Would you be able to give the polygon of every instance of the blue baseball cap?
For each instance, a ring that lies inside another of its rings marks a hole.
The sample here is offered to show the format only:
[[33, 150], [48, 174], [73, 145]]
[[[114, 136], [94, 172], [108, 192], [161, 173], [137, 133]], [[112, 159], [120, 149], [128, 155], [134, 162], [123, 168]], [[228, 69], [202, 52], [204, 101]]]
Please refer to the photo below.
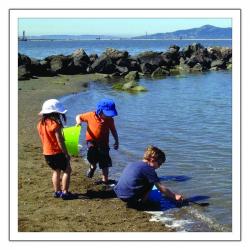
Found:
[[105, 116], [110, 117], [117, 116], [118, 114], [116, 110], [114, 101], [111, 99], [103, 99], [97, 103], [97, 108], [96, 113], [99, 115], [102, 111]]

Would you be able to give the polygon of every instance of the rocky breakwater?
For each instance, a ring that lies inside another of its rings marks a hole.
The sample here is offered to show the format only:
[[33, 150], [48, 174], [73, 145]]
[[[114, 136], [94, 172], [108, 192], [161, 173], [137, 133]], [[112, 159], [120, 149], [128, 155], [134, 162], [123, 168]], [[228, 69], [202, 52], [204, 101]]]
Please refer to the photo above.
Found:
[[199, 72], [211, 70], [224, 70], [232, 68], [232, 49], [223, 47], [212, 47], [204, 48], [199, 42], [180, 49], [177, 45], [170, 46], [167, 51], [162, 52], [147, 51], [131, 57], [127, 51], [121, 51], [111, 48], [109, 48], [99, 56], [95, 54], [87, 55], [84, 50], [80, 48], [70, 55], [54, 55], [47, 57], [42, 60], [37, 60], [18, 53], [18, 80], [26, 80], [34, 77], [45, 76], [54, 76], [58, 74], [67, 74], [65, 75], [81, 74], [98, 73], [107, 74], [107, 77], [120, 79], [121, 81], [116, 89], [127, 90], [145, 91], [145, 88], [138, 87], [136, 80], [142, 75], [148, 75], [154, 78], [166, 76], [194, 72]]

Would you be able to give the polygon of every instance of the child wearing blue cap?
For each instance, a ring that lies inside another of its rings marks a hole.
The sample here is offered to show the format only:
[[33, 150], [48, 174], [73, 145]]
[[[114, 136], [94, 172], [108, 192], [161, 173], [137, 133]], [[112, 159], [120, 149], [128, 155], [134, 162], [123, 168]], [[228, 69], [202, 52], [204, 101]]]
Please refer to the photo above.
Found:
[[77, 115], [76, 118], [76, 125], [80, 125], [82, 121], [87, 123], [86, 137], [86, 141], [88, 150], [87, 154], [87, 158], [90, 164], [90, 167], [87, 173], [87, 177], [92, 178], [98, 163], [100, 168], [102, 171], [102, 180], [96, 183], [99, 184], [109, 184], [108, 174], [109, 176], [109, 169], [112, 165], [112, 161], [109, 154], [109, 130], [114, 138], [115, 142], [113, 146], [116, 151], [119, 147], [119, 141], [113, 117], [118, 115], [116, 109], [114, 101], [110, 99], [103, 99], [97, 103], [96, 111], [93, 111]]

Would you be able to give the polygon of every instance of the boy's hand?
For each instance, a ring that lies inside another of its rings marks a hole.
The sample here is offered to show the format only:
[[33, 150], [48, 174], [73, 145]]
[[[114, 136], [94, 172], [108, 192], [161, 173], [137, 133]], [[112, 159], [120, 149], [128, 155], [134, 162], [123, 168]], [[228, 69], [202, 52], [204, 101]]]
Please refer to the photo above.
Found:
[[183, 196], [179, 194], [175, 194], [175, 200], [179, 202], [182, 202], [184, 198]]
[[113, 146], [114, 149], [117, 150], [118, 150], [119, 146], [119, 142], [115, 142]]

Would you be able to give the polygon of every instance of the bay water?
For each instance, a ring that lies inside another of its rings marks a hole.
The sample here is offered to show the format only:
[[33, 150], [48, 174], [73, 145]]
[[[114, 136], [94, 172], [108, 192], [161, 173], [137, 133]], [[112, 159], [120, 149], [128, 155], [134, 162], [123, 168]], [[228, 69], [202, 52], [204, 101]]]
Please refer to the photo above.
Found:
[[[112, 149], [113, 139], [110, 135], [111, 155], [114, 164], [111, 170], [111, 179], [118, 179], [123, 169], [128, 163], [142, 159], [145, 148], [149, 145], [155, 145], [167, 153], [167, 161], [157, 171], [162, 180], [171, 190], [181, 193], [186, 197], [201, 196], [209, 198], [206, 202], [211, 204], [207, 207], [191, 206], [171, 209], [158, 213], [153, 212], [154, 218], [161, 220], [174, 227], [179, 231], [231, 231], [232, 215], [232, 153], [231, 72], [224, 71], [196, 74], [191, 74], [183, 76], [173, 76], [158, 80], [142, 79], [138, 82], [149, 90], [146, 92], [134, 94], [113, 90], [111, 84], [99, 82], [90, 82], [87, 91], [63, 97], [62, 100], [68, 110], [69, 125], [75, 124], [75, 116], [80, 113], [95, 110], [96, 103], [103, 98], [112, 98], [116, 103], [118, 114], [115, 121], [120, 140], [120, 149], [116, 151]], [[83, 147], [82, 154], [86, 157], [86, 147], [84, 139], [86, 126], [84, 123], [80, 142]]]

